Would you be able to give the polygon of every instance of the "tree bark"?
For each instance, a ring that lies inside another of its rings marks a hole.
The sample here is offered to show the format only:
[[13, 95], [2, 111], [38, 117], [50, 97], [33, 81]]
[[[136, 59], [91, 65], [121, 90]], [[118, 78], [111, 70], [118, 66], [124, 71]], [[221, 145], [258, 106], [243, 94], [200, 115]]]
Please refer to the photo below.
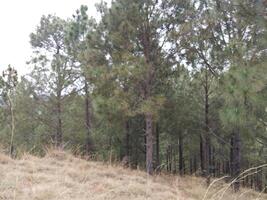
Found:
[[[56, 105], [57, 123], [56, 141], [56, 146], [57, 148], [61, 147], [63, 138], [62, 127], [62, 120], [61, 116], [62, 112], [62, 92], [63, 88], [62, 73], [60, 68], [57, 64], [56, 68], [57, 77], [58, 81], [57, 79], [56, 99]], [[58, 60], [60, 55], [59, 53], [60, 51], [60, 46], [57, 46], [57, 50], [56, 57]]]
[[203, 173], [205, 169], [204, 164], [204, 156], [203, 145], [204, 147], [203, 142], [203, 137], [201, 133], [200, 138], [200, 143], [198, 144], [200, 144], [199, 148], [200, 152], [200, 164], [201, 170]]
[[166, 164], [167, 172], [169, 172], [169, 150], [170, 152], [169, 144], [166, 149]]
[[179, 174], [182, 175], [183, 175], [184, 168], [184, 164], [183, 151], [183, 136], [181, 132], [179, 135]]
[[92, 120], [92, 108], [91, 101], [89, 93], [88, 83], [86, 79], [85, 81], [84, 89], [85, 91], [85, 121], [87, 133], [86, 150], [87, 154], [89, 154], [92, 150], [91, 131], [92, 125], [91, 126]]
[[[239, 129], [235, 129], [232, 135], [232, 157], [231, 170], [233, 178], [235, 178], [240, 174], [241, 168], [241, 139]], [[236, 180], [233, 186], [235, 192], [239, 191], [240, 185], [240, 181]]]
[[159, 126], [157, 122], [156, 124], [156, 168], [159, 169], [160, 167], [160, 145], [159, 130]]
[[15, 128], [15, 124], [14, 109], [13, 104], [10, 93], [8, 92], [7, 96], [8, 98], [10, 108], [11, 122], [11, 132], [10, 147], [10, 157], [13, 157], [14, 149], [14, 136]]
[[153, 173], [153, 128], [152, 126], [153, 122], [153, 118], [151, 113], [147, 113], [145, 114], [146, 128], [146, 170], [148, 174], [152, 175]]
[[204, 154], [205, 154], [204, 159], [205, 176], [207, 179], [207, 185], [211, 184], [210, 183], [210, 155], [211, 157], [210, 150], [210, 141], [209, 124], [209, 91], [208, 74], [208, 70], [206, 67], [205, 74], [205, 83], [204, 87], [205, 95], [205, 142], [204, 149], [205, 147]]
[[234, 165], [233, 167], [234, 161], [234, 150], [233, 152], [234, 146], [234, 134], [232, 134], [230, 141], [230, 167], [229, 172], [230, 170], [230, 174], [233, 178], [234, 174], [234, 171], [233, 173]]
[[126, 155], [129, 159], [130, 153], [130, 131], [129, 133], [130, 129], [130, 124], [128, 118], [125, 123], [125, 157]]
[[61, 108], [61, 97], [62, 96], [58, 95], [57, 100], [57, 126], [56, 141], [56, 146], [57, 148], [61, 147], [62, 143], [62, 126], [61, 111], [62, 113]]

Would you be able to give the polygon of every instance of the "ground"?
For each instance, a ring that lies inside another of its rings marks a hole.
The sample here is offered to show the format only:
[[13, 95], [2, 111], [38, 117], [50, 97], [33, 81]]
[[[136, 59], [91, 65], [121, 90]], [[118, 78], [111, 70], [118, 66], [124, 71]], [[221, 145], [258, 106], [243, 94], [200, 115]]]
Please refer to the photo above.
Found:
[[200, 178], [187, 176], [183, 177], [168, 175], [159, 175], [152, 177], [148, 177], [143, 171], [125, 169], [118, 165], [113, 165], [97, 162], [88, 161], [75, 157], [68, 153], [57, 151], [49, 151], [46, 157], [41, 158], [25, 154], [20, 159], [16, 160], [11, 159], [7, 156], [0, 154], [0, 200], [82, 200], [155, 200], [229, 200], [233, 199], [248, 200], [266, 200], [267, 198], [264, 194], [257, 193], [247, 189], [242, 189], [240, 193], [233, 194], [226, 183], [218, 182], [208, 190], [205, 186], [205, 180]]

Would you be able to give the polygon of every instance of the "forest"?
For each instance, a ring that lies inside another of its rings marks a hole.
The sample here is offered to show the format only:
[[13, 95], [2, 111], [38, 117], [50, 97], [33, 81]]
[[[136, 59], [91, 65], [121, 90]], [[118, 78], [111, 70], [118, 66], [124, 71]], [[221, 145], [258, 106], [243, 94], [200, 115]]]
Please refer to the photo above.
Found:
[[[87, 6], [83, 5], [65, 20], [55, 15], [44, 15], [29, 36], [33, 53], [26, 64], [32, 70], [27, 74], [20, 77], [15, 66], [1, 66], [0, 87], [0, 147], [14, 158], [26, 151], [36, 155], [44, 155], [44, 148], [51, 147], [62, 149], [69, 149], [85, 158], [104, 161], [121, 162], [133, 169], [142, 169], [150, 175], [161, 173], [204, 176], [209, 186], [212, 178], [226, 176], [231, 180], [235, 180], [233, 188], [237, 192], [242, 185], [263, 192], [267, 186], [267, 25], [267, 0], [113, 0], [111, 4], [102, 1], [96, 5], [99, 17], [90, 17]], [[239, 175], [252, 167], [254, 172], [240, 180]]]

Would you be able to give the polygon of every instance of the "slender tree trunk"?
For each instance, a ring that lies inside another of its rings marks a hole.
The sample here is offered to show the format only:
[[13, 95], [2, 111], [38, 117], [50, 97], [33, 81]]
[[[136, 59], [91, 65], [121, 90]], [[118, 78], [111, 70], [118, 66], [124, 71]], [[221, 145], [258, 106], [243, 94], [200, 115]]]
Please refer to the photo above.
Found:
[[[62, 93], [63, 87], [62, 74], [61, 70], [59, 66], [56, 66], [57, 80], [56, 100], [56, 108], [57, 122], [56, 139], [56, 146], [57, 148], [61, 147], [62, 143], [62, 139], [63, 135], [62, 130], [62, 115], [61, 117], [62, 111]], [[59, 56], [60, 48], [58, 45], [57, 48], [56, 58], [59, 59]]]
[[216, 173], [216, 168], [215, 153], [215, 147], [214, 146], [210, 146], [210, 150], [211, 148], [210, 153], [210, 162], [211, 170], [210, 172], [214, 177]]
[[136, 169], [138, 166], [139, 157], [138, 154], [139, 156], [138, 149], [138, 139], [136, 136], [135, 143], [135, 161], [134, 165]]
[[170, 147], [170, 171], [172, 174], [173, 168], [173, 150], [171, 149], [173, 149], [171, 144]]
[[128, 118], [125, 123], [125, 157], [126, 155], [129, 159], [130, 153], [130, 124]]
[[167, 172], [169, 172], [169, 146], [168, 144], [166, 151], [166, 162]]
[[145, 129], [144, 138], [144, 153], [146, 157], [147, 146], [147, 142], [146, 129], [146, 119], [144, 119], [144, 131]]
[[57, 98], [57, 110], [56, 108], [57, 112], [57, 126], [56, 141], [56, 146], [57, 148], [61, 147], [62, 143], [62, 124], [61, 111], [62, 113], [61, 108], [61, 98], [60, 94]]
[[[231, 170], [233, 178], [235, 178], [240, 174], [241, 168], [241, 139], [239, 129], [235, 129], [232, 136], [232, 157]], [[234, 191], [239, 191], [240, 185], [240, 181], [236, 180], [233, 186], [234, 187]]]
[[7, 93], [10, 108], [11, 120], [11, 132], [10, 147], [10, 157], [14, 156], [13, 155], [14, 149], [14, 137], [15, 125], [14, 110], [13, 104], [9, 91], [8, 94]]
[[260, 187], [262, 187], [261, 191], [266, 192], [267, 191], [266, 188], [266, 182], [267, 184], [266, 179], [266, 167], [264, 167], [261, 172], [261, 178], [262, 186]]
[[179, 171], [180, 175], [183, 175], [184, 168], [184, 164], [183, 151], [183, 136], [181, 132], [179, 135]]
[[204, 158], [203, 143], [203, 137], [201, 133], [200, 138], [200, 143], [198, 144], [200, 144], [199, 148], [200, 152], [200, 163], [201, 171], [203, 172], [205, 170], [204, 163]]
[[152, 175], [153, 173], [153, 128], [152, 126], [153, 122], [153, 118], [151, 113], [147, 113], [145, 114], [146, 128], [146, 169], [148, 174]]
[[89, 154], [92, 150], [91, 131], [92, 125], [91, 127], [92, 119], [92, 108], [91, 101], [89, 93], [88, 83], [86, 79], [85, 81], [84, 89], [85, 91], [85, 121], [87, 133], [86, 150], [87, 154]]
[[233, 172], [234, 166], [234, 150], [233, 152], [234, 146], [234, 134], [232, 134], [230, 141], [230, 165], [229, 172], [232, 177], [234, 176], [234, 170]]
[[210, 147], [211, 146], [210, 142], [209, 125], [209, 92], [208, 75], [208, 70], [206, 67], [205, 76], [205, 83], [204, 87], [205, 93], [205, 144], [204, 146], [205, 150], [204, 155], [205, 153], [205, 160], [204, 158], [205, 165], [204, 163], [205, 169], [205, 175], [207, 179], [207, 185], [211, 184], [210, 183]]
[[207, 139], [205, 134], [203, 134], [202, 141], [202, 160], [203, 170], [202, 172], [205, 177], [207, 176], [207, 166], [208, 168], [207, 163], [207, 148], [206, 139]]
[[177, 149], [175, 148], [173, 148], [173, 174], [176, 174], [177, 172]]
[[193, 173], [193, 159], [190, 154], [190, 158], [189, 167], [190, 175], [194, 174]]
[[158, 170], [160, 167], [160, 145], [159, 130], [159, 126], [157, 122], [156, 125], [156, 166]]

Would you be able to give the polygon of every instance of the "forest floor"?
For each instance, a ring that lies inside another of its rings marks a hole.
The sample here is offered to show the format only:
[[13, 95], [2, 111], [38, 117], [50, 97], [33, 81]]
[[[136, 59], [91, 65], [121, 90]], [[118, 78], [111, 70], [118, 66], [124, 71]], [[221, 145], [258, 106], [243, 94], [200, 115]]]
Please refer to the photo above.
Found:
[[233, 200], [237, 199], [244, 200], [266, 200], [267, 196], [248, 189], [242, 189], [240, 193], [233, 194], [229, 188], [225, 193], [223, 188], [227, 188], [227, 184], [220, 182], [216, 183], [208, 192], [207, 196], [204, 197], [207, 190], [205, 186], [205, 180], [200, 178], [187, 176], [183, 177], [167, 175], [159, 175], [152, 177], [148, 177], [143, 171], [124, 169], [123, 167], [88, 161], [77, 158], [65, 152], [51, 151], [45, 157], [40, 158], [26, 154], [16, 161], [0, 153], [0, 200], [81, 200], [106, 200], [110, 199], [123, 200], [218, 200]]

